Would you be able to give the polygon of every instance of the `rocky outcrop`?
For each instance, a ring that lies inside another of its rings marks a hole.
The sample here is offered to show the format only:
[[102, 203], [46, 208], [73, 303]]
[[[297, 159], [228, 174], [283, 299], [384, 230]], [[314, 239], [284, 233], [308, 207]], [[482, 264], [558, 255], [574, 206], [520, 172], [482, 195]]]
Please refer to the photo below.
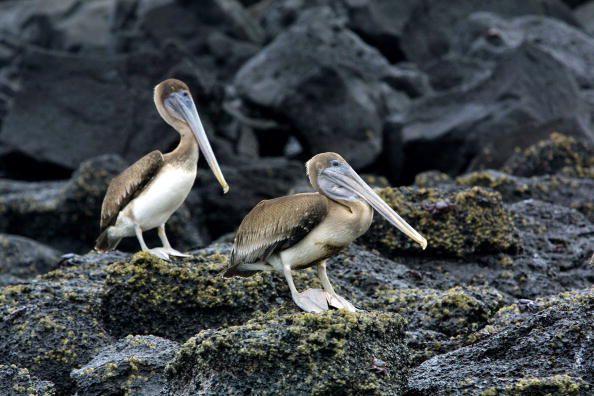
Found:
[[56, 268], [61, 255], [58, 251], [27, 238], [6, 234], [0, 234], [0, 285], [11, 283], [15, 283], [19, 280], [36, 277], [36, 275], [46, 273]]
[[185, 343], [174, 360], [167, 368], [169, 395], [203, 393], [212, 394], [243, 394], [256, 391], [262, 394], [282, 393], [289, 389], [294, 393], [323, 394], [361, 393], [370, 394], [398, 394], [402, 392], [407, 372], [408, 352], [402, 341], [404, 322], [400, 315], [375, 313], [351, 313], [340, 311], [332, 311], [321, 314], [300, 313], [281, 315], [275, 312], [242, 325], [202, 332]]
[[535, 304], [524, 315], [513, 314], [517, 306], [503, 309], [502, 318], [496, 326], [487, 326], [482, 333], [483, 339], [469, 346], [432, 358], [413, 370], [407, 386], [409, 395], [446, 395], [454, 393], [540, 395], [548, 394], [571, 395], [585, 395], [591, 393], [593, 377], [592, 356], [594, 352], [591, 340], [594, 335], [592, 313], [594, 306], [594, 290], [587, 289], [545, 299]]
[[0, 365], [0, 392], [2, 395], [19, 396], [28, 396], [32, 395], [39, 396], [53, 396], [56, 394], [54, 385], [48, 381], [43, 381], [31, 375], [27, 369], [21, 368], [14, 365]]
[[[462, 257], [474, 254], [479, 254], [517, 251], [521, 244], [515, 234], [514, 227], [508, 212], [504, 207], [500, 195], [480, 188], [453, 190], [434, 188], [388, 188], [377, 191], [381, 197], [428, 240], [428, 248], [433, 256], [437, 254]], [[421, 251], [412, 241], [382, 218], [377, 216], [371, 228], [361, 239], [365, 245], [378, 249], [386, 254], [417, 253]]]
[[101, 277], [96, 275], [96, 271], [102, 272], [101, 265], [97, 262], [71, 266], [64, 262], [65, 268], [46, 274], [43, 278], [16, 285], [6, 286], [0, 290], [0, 364], [15, 364], [28, 369], [30, 373], [44, 380], [52, 381], [60, 394], [66, 394], [74, 385], [70, 377], [70, 370], [87, 362], [102, 347], [112, 342], [110, 335], [105, 331], [100, 321], [99, 308]]
[[175, 355], [179, 348], [179, 344], [169, 340], [153, 336], [128, 336], [102, 350], [89, 362], [80, 368], [72, 371], [71, 377], [76, 381], [76, 395], [94, 395], [119, 394], [145, 396], [159, 396], [165, 385], [164, 369], [166, 365]]

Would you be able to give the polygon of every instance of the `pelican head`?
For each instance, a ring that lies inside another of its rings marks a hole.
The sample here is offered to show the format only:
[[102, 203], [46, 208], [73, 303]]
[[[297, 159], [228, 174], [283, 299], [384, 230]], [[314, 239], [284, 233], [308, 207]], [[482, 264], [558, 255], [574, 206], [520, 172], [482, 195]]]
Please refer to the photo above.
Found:
[[212, 149], [201, 121], [195, 104], [189, 89], [185, 83], [176, 79], [168, 79], [158, 84], [154, 90], [154, 101], [157, 109], [163, 120], [173, 127], [182, 137], [191, 132], [196, 140], [199, 148], [203, 154], [209, 166], [222, 187], [225, 193], [230, 189], [222, 173]]
[[353, 169], [346, 161], [346, 160], [336, 153], [329, 152], [319, 154], [310, 159], [306, 164], [307, 172], [311, 184], [318, 192], [333, 200], [340, 202], [360, 200], [366, 202], [385, 218], [389, 222], [425, 249], [427, 245], [426, 239], [415, 230], [379, 197], [374, 191]]

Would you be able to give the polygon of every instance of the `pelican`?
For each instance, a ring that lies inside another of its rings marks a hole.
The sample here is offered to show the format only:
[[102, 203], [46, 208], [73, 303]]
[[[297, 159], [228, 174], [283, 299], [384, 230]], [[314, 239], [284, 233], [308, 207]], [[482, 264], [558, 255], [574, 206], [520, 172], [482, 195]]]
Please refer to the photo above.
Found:
[[[223, 276], [247, 276], [258, 271], [274, 271], [285, 276], [293, 301], [302, 309], [309, 312], [319, 312], [330, 309], [328, 305], [341, 309], [357, 311], [351, 303], [336, 293], [331, 284], [326, 271], [326, 260], [344, 248], [368, 230], [372, 222], [374, 209], [405, 234], [425, 249], [428, 242], [382, 200], [363, 180], [340, 155], [333, 153], [321, 153], [310, 159], [306, 164], [307, 175], [312, 186], [317, 192], [298, 194], [262, 201], [251, 210], [241, 223], [235, 237], [229, 264]], [[309, 289], [301, 293], [297, 291], [292, 276], [292, 271], [306, 268], [316, 266], [323, 289]]]
[[[154, 102], [158, 112], [165, 122], [175, 129], [180, 135], [180, 142], [173, 151], [164, 154], [157, 150], [150, 152], [125, 170], [111, 181], [102, 204], [100, 224], [100, 235], [97, 239], [95, 249], [99, 251], [114, 250], [123, 237], [137, 236], [141, 249], [166, 260], [171, 256], [187, 256], [171, 247], [165, 231], [165, 224], [173, 213], [181, 206], [192, 188], [196, 175], [199, 150], [203, 153], [208, 164], [226, 194], [229, 189], [211, 147], [187, 85], [181, 81], [174, 79], [168, 79], [158, 84], [154, 90]], [[143, 232], [158, 227], [158, 234], [163, 246], [159, 248], [148, 249], [143, 237]]]

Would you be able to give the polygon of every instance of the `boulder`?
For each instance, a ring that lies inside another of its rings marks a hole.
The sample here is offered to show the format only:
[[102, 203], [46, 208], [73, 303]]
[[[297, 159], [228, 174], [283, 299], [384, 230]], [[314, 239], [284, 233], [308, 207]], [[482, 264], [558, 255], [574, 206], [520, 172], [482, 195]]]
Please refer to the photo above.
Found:
[[105, 290], [102, 302], [102, 314], [103, 320], [110, 333], [119, 337], [129, 334], [152, 334], [180, 341], [184, 340], [202, 329], [232, 325], [242, 323], [252, 318], [257, 311], [266, 311], [284, 301], [291, 302], [290, 293], [283, 278], [267, 273], [257, 274], [248, 278], [223, 278], [221, 274], [227, 264], [231, 246], [224, 245], [193, 252], [193, 258], [168, 262], [161, 260], [142, 252], [135, 255], [130, 259], [114, 263], [107, 268], [108, 277], [105, 283]]
[[594, 2], [589, 1], [576, 8], [574, 11], [574, 16], [584, 28], [585, 31], [592, 35], [594, 32]]
[[[0, 231], [8, 233], [23, 235], [48, 244], [63, 251], [78, 252], [91, 250], [98, 235], [101, 204], [110, 180], [125, 168], [125, 162], [117, 156], [107, 155], [88, 160], [83, 163], [68, 182], [56, 183], [4, 183], [4, 193], [0, 197]], [[183, 206], [172, 217], [168, 225], [168, 237], [180, 249], [199, 246], [203, 243], [197, 227], [192, 224], [189, 211]], [[131, 241], [128, 246], [132, 249], [138, 249], [137, 241]], [[146, 242], [153, 243], [154, 239]]]
[[[159, 53], [144, 53], [116, 56], [82, 56], [32, 49], [25, 54], [20, 75], [22, 84], [7, 115], [4, 119], [0, 133], [0, 144], [7, 146], [11, 152], [20, 153], [37, 162], [48, 163], [73, 171], [85, 160], [103, 154], [118, 154], [131, 163], [154, 149], [166, 150], [178, 141], [178, 135], [161, 120], [152, 102], [152, 88], [167, 71], [166, 66], [160, 65]], [[3, 161], [3, 167], [10, 169], [13, 164]]]
[[[428, 240], [427, 254], [432, 256], [441, 255], [453, 257], [517, 251], [521, 245], [515, 233], [515, 229], [509, 213], [504, 207], [499, 193], [480, 188], [463, 189], [433, 188], [412, 188], [403, 187], [379, 189], [378, 194], [395, 210]], [[401, 254], [421, 254], [420, 247], [380, 216], [377, 216], [370, 229], [360, 240], [365, 245], [379, 250], [390, 256]]]
[[594, 290], [590, 288], [581, 292], [571, 293], [571, 298], [554, 298], [541, 309], [538, 304], [533, 310], [504, 324], [484, 329], [487, 336], [472, 345], [429, 359], [413, 370], [409, 378], [407, 395], [443, 395], [467, 393], [472, 394], [512, 394], [533, 395], [556, 394], [586, 395], [592, 391], [594, 367], [590, 358], [594, 353], [593, 344], [589, 341], [594, 337], [593, 328]]
[[573, 16], [570, 9], [559, 0], [549, 0], [541, 1], [531, 0], [519, 2], [511, 0], [482, 0], [478, 3], [472, 0], [457, 0], [446, 3], [435, 0], [421, 0], [414, 7], [402, 33], [402, 48], [408, 59], [417, 63], [426, 64], [434, 61], [446, 55], [456, 39], [456, 31], [460, 23], [464, 21], [467, 16], [476, 11], [486, 11], [508, 17], [527, 15], [543, 15], [559, 19], [571, 25], [577, 25], [577, 22]]
[[480, 168], [487, 161], [474, 161], [475, 157], [484, 156], [486, 152], [492, 153], [486, 166], [498, 168], [514, 153], [516, 147], [527, 147], [549, 136], [552, 124], [572, 127], [562, 130], [566, 134], [589, 141], [594, 139], [590, 123], [590, 110], [571, 71], [548, 53], [531, 44], [523, 44], [504, 54], [491, 74], [474, 85], [465, 85], [415, 101], [404, 116], [402, 132], [405, 155], [405, 168], [409, 178], [421, 171], [434, 169], [453, 174], [460, 174], [470, 165]]
[[2, 395], [13, 396], [28, 396], [32, 395], [39, 396], [54, 396], [56, 391], [54, 386], [55, 385], [48, 381], [43, 381], [36, 377], [31, 375], [27, 369], [18, 367], [14, 365], [0, 365], [0, 392]]
[[244, 394], [256, 391], [263, 394], [285, 393], [288, 389], [297, 394], [401, 394], [405, 385], [409, 352], [403, 342], [404, 321], [399, 315], [382, 313], [352, 313], [341, 311], [330, 311], [320, 314], [301, 313], [280, 315], [273, 313], [253, 320], [243, 325], [203, 331], [185, 343], [172, 363], [167, 367], [168, 385], [166, 394], [170, 395], [203, 393], [210, 394]]
[[560, 173], [571, 176], [582, 177], [590, 177], [594, 180], [594, 143], [589, 144], [558, 133], [554, 133], [546, 140], [539, 142], [523, 151], [516, 153], [506, 161], [502, 168], [504, 172], [518, 176], [528, 177], [532, 176], [549, 175]]
[[164, 369], [167, 363], [174, 357], [180, 346], [175, 342], [163, 338], [152, 336], [134, 336], [130, 335], [103, 349], [89, 362], [80, 368], [72, 371], [71, 376], [76, 382], [76, 394], [93, 396], [121, 394], [143, 396], [159, 396], [165, 385]]
[[39, 274], [46, 273], [56, 268], [61, 254], [56, 250], [27, 238], [8, 234], [0, 234], [0, 285], [5, 284], [6, 277], [25, 279], [32, 278]]
[[59, 394], [68, 394], [75, 384], [70, 378], [70, 371], [88, 361], [103, 347], [113, 341], [100, 322], [99, 307], [101, 284], [93, 274], [101, 270], [99, 264], [93, 264], [67, 268], [44, 275], [43, 278], [5, 287], [0, 289], [0, 364], [12, 364], [28, 369], [31, 374], [54, 383]]
[[277, 37], [244, 65], [236, 75], [234, 84], [240, 97], [247, 103], [267, 113], [288, 126], [304, 148], [303, 156], [309, 156], [325, 151], [335, 151], [344, 155], [355, 168], [368, 165], [376, 159], [382, 148], [382, 128], [387, 99], [396, 90], [389, 85], [391, 76], [401, 85], [404, 79], [413, 87], [417, 84], [410, 81], [410, 77], [399, 74], [378, 51], [370, 47], [344, 25], [328, 7], [306, 9], [295, 24]]

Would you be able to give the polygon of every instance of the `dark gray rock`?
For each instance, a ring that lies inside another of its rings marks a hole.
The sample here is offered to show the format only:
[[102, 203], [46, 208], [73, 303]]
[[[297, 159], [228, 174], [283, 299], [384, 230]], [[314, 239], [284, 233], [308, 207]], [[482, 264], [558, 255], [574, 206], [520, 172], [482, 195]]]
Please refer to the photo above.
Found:
[[39, 396], [55, 396], [55, 385], [48, 381], [43, 381], [31, 375], [27, 369], [21, 368], [14, 365], [0, 365], [0, 394], [8, 396], [28, 396], [32, 395]]
[[95, 271], [102, 271], [99, 264], [90, 264], [78, 267], [74, 266], [51, 272], [40, 279], [0, 289], [0, 364], [15, 364], [20, 367], [26, 368], [35, 376], [54, 383], [59, 394], [68, 394], [74, 384], [70, 377], [70, 371], [90, 360], [100, 349], [113, 341], [104, 329], [100, 321], [99, 308], [101, 282], [93, 275]]
[[456, 38], [455, 34], [460, 22], [464, 21], [469, 14], [478, 11], [492, 12], [507, 17], [527, 15], [542, 15], [557, 18], [569, 24], [578, 25], [571, 12], [560, 0], [548, 0], [542, 1], [530, 0], [519, 2], [511, 0], [482, 0], [478, 2], [474, 0], [456, 0], [445, 3], [438, 0], [422, 0], [417, 3], [410, 16], [402, 34], [402, 47], [408, 59], [421, 64], [431, 63], [447, 54]]
[[[0, 143], [9, 147], [11, 151], [23, 154], [35, 160], [61, 166], [67, 169], [76, 169], [82, 161], [98, 155], [110, 153], [119, 154], [130, 162], [155, 149], [166, 150], [178, 140], [177, 134], [161, 120], [152, 102], [152, 87], [167, 70], [157, 66], [158, 55], [147, 53], [127, 56], [105, 57], [76, 56], [37, 50], [31, 50], [25, 57], [21, 72], [22, 88], [16, 95], [13, 105], [4, 120], [0, 134]], [[10, 168], [11, 164], [3, 160], [3, 166]]]
[[374, 49], [370, 47], [344, 26], [327, 7], [308, 9], [293, 26], [279, 36], [240, 69], [235, 79], [238, 94], [248, 103], [264, 109], [277, 120], [288, 124], [304, 148], [306, 156], [325, 151], [336, 151], [345, 156], [353, 166], [357, 168], [371, 163], [376, 159], [382, 148], [382, 126], [386, 111], [386, 97], [391, 94], [390, 78], [394, 79], [396, 86], [408, 80], [410, 87], [416, 87], [416, 83], [409, 81], [413, 77], [399, 73]]
[[[5, 182], [4, 193], [0, 197], [0, 228], [2, 232], [26, 236], [45, 243], [66, 252], [83, 252], [91, 249], [98, 234], [101, 203], [110, 180], [126, 166], [125, 162], [117, 156], [102, 156], [83, 163], [68, 182], [56, 183], [16, 183], [12, 192]], [[175, 213], [168, 225], [170, 239], [178, 248], [183, 249], [201, 245], [203, 241], [198, 230], [190, 221], [190, 212], [183, 207]], [[132, 241], [130, 246], [133, 250], [138, 248], [136, 241]]]
[[594, 368], [593, 364], [594, 348], [590, 341], [594, 335], [594, 325], [592, 313], [594, 306], [594, 296], [592, 288], [580, 292], [570, 293], [535, 304], [537, 312], [514, 316], [503, 325], [485, 329], [485, 338], [475, 344], [432, 358], [413, 370], [409, 378], [407, 395], [446, 395], [462, 393], [479, 394], [520, 394], [525, 395], [564, 394], [587, 395], [592, 390]]
[[76, 395], [117, 395], [122, 394], [144, 396], [159, 396], [165, 385], [164, 369], [167, 363], [173, 359], [180, 346], [175, 342], [163, 338], [152, 336], [134, 336], [130, 335], [107, 347], [99, 352], [90, 362], [78, 369], [72, 371], [71, 376], [76, 382]]
[[401, 394], [406, 380], [409, 353], [403, 342], [404, 321], [398, 314], [374, 313], [352, 313], [341, 311], [330, 311], [320, 314], [297, 313], [287, 314], [271, 313], [240, 326], [203, 331], [185, 343], [174, 360], [167, 368], [168, 382], [167, 395], [215, 394], [246, 394], [254, 392], [265, 394], [276, 394], [290, 392], [297, 394]]
[[574, 11], [574, 15], [575, 17], [583, 27], [585, 31], [589, 33], [590, 35], [594, 34], [594, 2], [590, 1], [591, 2], [586, 2], [578, 7]]
[[24, 279], [31, 278], [39, 274], [46, 273], [56, 268], [60, 259], [60, 252], [27, 238], [14, 235], [4, 234], [0, 234], [0, 285], [4, 284], [3, 279], [6, 275], [16, 278]]
[[[514, 50], [504, 54], [492, 74], [481, 82], [472, 86], [462, 86], [450, 91], [420, 99], [411, 106], [403, 121], [403, 133], [406, 169], [410, 176], [427, 169], [435, 169], [455, 174], [464, 171], [473, 160], [487, 150], [494, 154], [488, 166], [499, 167], [513, 153], [515, 146], [526, 147], [550, 135], [550, 123], [563, 121], [563, 125], [572, 125], [572, 129], [564, 129], [564, 133], [591, 141], [594, 137], [590, 123], [590, 111], [570, 70], [546, 52], [530, 44], [524, 44]], [[474, 167], [481, 167], [480, 163], [475, 163]]]

